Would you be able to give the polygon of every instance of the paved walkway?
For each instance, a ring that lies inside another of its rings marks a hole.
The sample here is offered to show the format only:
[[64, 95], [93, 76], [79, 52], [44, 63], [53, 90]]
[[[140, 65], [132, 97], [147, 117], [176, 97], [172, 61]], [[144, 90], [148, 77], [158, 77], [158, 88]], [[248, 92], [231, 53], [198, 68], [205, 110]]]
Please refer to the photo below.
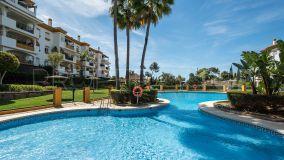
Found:
[[261, 119], [257, 118], [247, 115], [241, 115], [233, 113], [223, 111], [218, 109], [214, 107], [214, 103], [219, 102], [217, 101], [207, 101], [209, 102], [204, 102], [199, 104], [199, 109], [204, 112], [223, 118], [230, 119], [236, 121], [242, 122], [248, 124], [254, 125], [260, 127], [268, 129], [281, 134], [284, 135], [284, 122], [275, 122]]
[[149, 109], [158, 108], [166, 106], [171, 102], [165, 99], [159, 99], [158, 103], [134, 107], [136, 106], [119, 106], [112, 104], [108, 106], [106, 106], [108, 101], [106, 98], [104, 101], [104, 106], [100, 105], [102, 101], [96, 101], [93, 103], [87, 103], [79, 102], [62, 104], [62, 107], [58, 108], [51, 108], [36, 110], [18, 113], [3, 115], [0, 116], [0, 122], [9, 121], [15, 119], [19, 119], [25, 117], [33, 116], [36, 115], [60, 112], [71, 111], [87, 110], [104, 109], [117, 110], [122, 111], [137, 110], [137, 111], [145, 109]]

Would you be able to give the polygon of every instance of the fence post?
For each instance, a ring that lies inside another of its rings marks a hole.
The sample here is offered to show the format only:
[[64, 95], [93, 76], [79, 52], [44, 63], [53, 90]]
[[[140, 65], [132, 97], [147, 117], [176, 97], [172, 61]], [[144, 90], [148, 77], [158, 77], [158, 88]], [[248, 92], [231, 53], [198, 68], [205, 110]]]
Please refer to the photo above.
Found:
[[146, 90], [150, 90], [150, 85], [147, 85], [146, 88]]
[[207, 87], [206, 84], [203, 84], [203, 88], [202, 89], [203, 91], [207, 91]]
[[54, 107], [61, 107], [62, 99], [62, 88], [58, 87], [56, 88], [55, 88], [53, 96], [53, 103]]
[[164, 91], [164, 86], [162, 85], [160, 85], [160, 91]]
[[226, 92], [227, 90], [227, 85], [223, 85], [223, 92]]
[[84, 87], [83, 90], [83, 102], [85, 103], [89, 103], [90, 101], [90, 87]]
[[246, 92], [246, 84], [243, 84], [242, 87], [242, 92]]
[[186, 91], [189, 91], [189, 85], [187, 83], [186, 87]]

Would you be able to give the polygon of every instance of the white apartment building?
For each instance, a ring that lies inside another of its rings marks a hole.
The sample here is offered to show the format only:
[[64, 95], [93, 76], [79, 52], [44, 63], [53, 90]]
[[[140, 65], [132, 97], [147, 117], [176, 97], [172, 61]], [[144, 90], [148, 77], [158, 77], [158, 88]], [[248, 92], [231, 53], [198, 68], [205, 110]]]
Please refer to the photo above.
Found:
[[0, 25], [1, 29], [0, 48], [1, 51], [9, 51], [15, 54], [19, 58], [20, 62], [26, 64], [39, 65], [39, 61], [40, 61], [37, 57], [38, 54], [35, 49], [36, 45], [37, 38], [35, 32], [35, 27], [42, 21], [36, 18], [36, 8], [35, 4], [31, 1], [23, 0], [0, 0]]
[[269, 53], [276, 61], [280, 61], [280, 51], [277, 47], [277, 39], [273, 39], [272, 44], [272, 45], [264, 49], [264, 50], [268, 50], [271, 52]]
[[[0, 25], [1, 29], [0, 50], [3, 51], [9, 51], [17, 56], [22, 64], [27, 64], [37, 66], [44, 66], [49, 65], [48, 60], [48, 54], [52, 52], [59, 52], [64, 55], [63, 61], [58, 68], [57, 71], [59, 75], [79, 75], [82, 67], [83, 67], [83, 74], [86, 77], [98, 77], [109, 78], [109, 65], [110, 65], [108, 57], [102, 53], [99, 49], [97, 50], [91, 47], [90, 44], [81, 41], [79, 36], [75, 39], [69, 36], [65, 30], [59, 27], [54, 27], [52, 24], [52, 19], [49, 19], [47, 24], [44, 23], [36, 17], [36, 9], [37, 7], [32, 0], [1, 0], [0, 3], [1, 14]], [[89, 52], [90, 57], [88, 60], [83, 62], [83, 66], [80, 63], [80, 54], [85, 51]]]

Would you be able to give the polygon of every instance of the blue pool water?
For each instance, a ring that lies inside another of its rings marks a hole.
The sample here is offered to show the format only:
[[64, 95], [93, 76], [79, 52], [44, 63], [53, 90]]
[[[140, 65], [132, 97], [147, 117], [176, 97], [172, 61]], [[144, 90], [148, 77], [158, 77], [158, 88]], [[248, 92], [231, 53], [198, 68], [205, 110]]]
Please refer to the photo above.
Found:
[[160, 93], [159, 97], [168, 99], [172, 102], [166, 109], [162, 110], [156, 115], [140, 117], [87, 116], [68, 118], [55, 119], [48, 121], [21, 126], [0, 131], [0, 160], [18, 159], [30, 160], [37, 159], [58, 159], [62, 160], [67, 159], [130, 159], [170, 159], [174, 160], [181, 159], [214, 159], [218, 160], [239, 159], [251, 159], [262, 160], [284, 159], [284, 138], [259, 129], [214, 117], [200, 112], [198, 108], [197, 104], [204, 101], [226, 99], [225, 94], [209, 93]]

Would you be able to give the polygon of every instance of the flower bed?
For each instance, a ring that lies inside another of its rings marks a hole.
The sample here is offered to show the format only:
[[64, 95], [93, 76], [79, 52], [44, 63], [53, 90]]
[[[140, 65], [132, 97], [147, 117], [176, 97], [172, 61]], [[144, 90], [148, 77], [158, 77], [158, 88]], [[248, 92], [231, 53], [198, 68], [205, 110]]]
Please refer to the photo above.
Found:
[[[126, 90], [111, 90], [111, 96], [115, 104], [129, 104], [127, 103], [135, 104], [137, 103], [137, 99], [132, 93], [132, 91]], [[157, 101], [157, 94], [158, 94], [157, 90], [144, 90], [144, 91], [141, 97], [139, 97], [139, 104], [152, 103]]]
[[248, 111], [260, 113], [269, 114], [273, 114], [284, 115], [284, 96], [272, 95], [274, 96], [260, 95], [255, 95], [246, 93], [232, 92], [228, 92], [227, 94], [228, 96], [229, 101], [230, 100], [232, 105], [238, 110], [243, 111]]

